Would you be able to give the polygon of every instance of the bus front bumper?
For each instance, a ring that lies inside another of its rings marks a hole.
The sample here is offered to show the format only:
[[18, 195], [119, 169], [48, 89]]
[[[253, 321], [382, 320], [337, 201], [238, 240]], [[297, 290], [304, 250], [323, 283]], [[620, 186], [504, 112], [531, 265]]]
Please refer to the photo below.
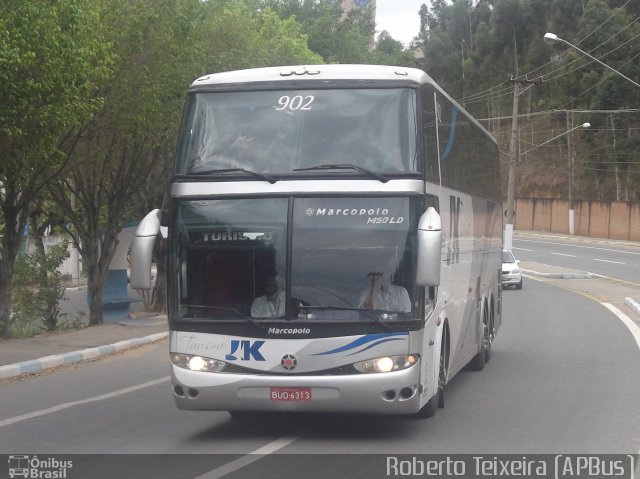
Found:
[[315, 376], [311, 375], [291, 376], [270, 376], [195, 372], [172, 365], [172, 390], [177, 407], [183, 410], [305, 412], [342, 412], [372, 414], [410, 414], [419, 411], [421, 393], [420, 378], [420, 361], [411, 367], [400, 371], [355, 375]]

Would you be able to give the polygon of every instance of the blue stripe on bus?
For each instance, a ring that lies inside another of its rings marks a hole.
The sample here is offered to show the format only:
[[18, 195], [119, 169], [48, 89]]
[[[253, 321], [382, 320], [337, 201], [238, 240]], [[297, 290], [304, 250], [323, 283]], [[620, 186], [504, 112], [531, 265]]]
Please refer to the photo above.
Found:
[[441, 161], [447, 158], [451, 152], [454, 143], [457, 118], [459, 110], [454, 106], [452, 111], [451, 124], [450, 128], [449, 135], [448, 143], [445, 149], [440, 158]]
[[[313, 354], [315, 355], [328, 355], [351, 350], [363, 345], [365, 345], [374, 341], [383, 340], [390, 340], [387, 338], [392, 338], [396, 336], [408, 336], [408, 332], [397, 332], [395, 333], [386, 333], [367, 335], [357, 339], [348, 344], [341, 347], [320, 353]], [[401, 339], [407, 339], [405, 338], [398, 338]], [[372, 347], [376, 344], [369, 346]]]
[[383, 339], [377, 342], [371, 344], [361, 349], [350, 354], [349, 355], [349, 356], [358, 354], [374, 347], [387, 342], [396, 341], [404, 341], [407, 339], [405, 338], [389, 338], [387, 339]]

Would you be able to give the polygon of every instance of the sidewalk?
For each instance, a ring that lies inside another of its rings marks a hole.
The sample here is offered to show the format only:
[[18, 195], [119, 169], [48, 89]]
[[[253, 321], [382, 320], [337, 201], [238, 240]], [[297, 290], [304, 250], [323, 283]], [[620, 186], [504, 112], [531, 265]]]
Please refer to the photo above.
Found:
[[34, 373], [57, 366], [110, 354], [164, 339], [168, 336], [168, 327], [166, 315], [131, 318], [123, 318], [100, 325], [72, 331], [47, 334], [31, 338], [0, 340], [0, 379], [9, 378], [28, 373]]
[[[132, 318], [125, 318], [85, 329], [39, 336], [27, 339], [0, 340], [0, 379], [9, 378], [29, 373], [33, 373], [65, 364], [89, 359], [110, 354], [137, 346], [162, 340], [168, 336], [167, 316], [161, 315]], [[598, 302], [612, 304], [626, 315], [640, 327], [640, 285], [604, 277], [581, 271], [543, 264], [521, 261], [520, 264], [526, 276], [533, 277], [583, 294]], [[526, 293], [526, 280], [523, 293]]]

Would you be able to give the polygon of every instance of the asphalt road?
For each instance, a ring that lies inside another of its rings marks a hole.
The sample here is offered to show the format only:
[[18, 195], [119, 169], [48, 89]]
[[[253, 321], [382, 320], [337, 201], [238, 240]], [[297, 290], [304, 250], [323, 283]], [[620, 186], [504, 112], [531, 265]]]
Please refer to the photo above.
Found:
[[513, 252], [517, 259], [539, 263], [555, 265], [580, 270], [633, 282], [640, 283], [640, 245], [636, 244], [612, 241], [608, 242], [578, 237], [570, 238], [536, 235], [518, 234], [513, 241]]
[[[232, 470], [230, 477], [283, 477], [282, 463], [272, 463], [272, 454], [350, 454], [341, 476], [325, 476], [329, 464], [326, 457], [297, 456], [289, 472], [299, 477], [385, 477], [379, 460], [360, 458], [355, 454], [447, 454], [472, 453], [529, 455], [543, 453], [637, 453], [640, 449], [640, 415], [637, 408], [640, 395], [640, 352], [628, 329], [603, 306], [580, 295], [531, 279], [523, 291], [505, 291], [503, 325], [493, 347], [492, 359], [482, 372], [462, 372], [446, 386], [446, 407], [429, 420], [406, 417], [371, 417], [328, 415], [260, 416], [251, 420], [233, 420], [224, 412], [186, 412], [175, 409], [169, 388], [166, 341], [93, 362], [85, 363], [47, 374], [0, 385], [0, 451], [9, 454], [152, 454], [106, 461], [111, 456], [87, 456], [76, 459], [89, 469], [106, 462], [112, 467], [121, 466], [118, 477], [177, 477], [196, 477], [213, 470], [206, 477], [219, 477]], [[169, 456], [158, 455], [195, 453], [203, 456]]]

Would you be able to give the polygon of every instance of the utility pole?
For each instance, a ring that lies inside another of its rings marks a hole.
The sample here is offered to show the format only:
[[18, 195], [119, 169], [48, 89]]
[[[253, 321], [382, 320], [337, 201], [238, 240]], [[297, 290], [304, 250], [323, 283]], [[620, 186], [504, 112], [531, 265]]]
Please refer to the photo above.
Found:
[[568, 195], [569, 217], [569, 235], [575, 235], [575, 217], [573, 195], [573, 184], [574, 180], [573, 161], [573, 143], [572, 139], [573, 121], [573, 112], [566, 111], [566, 118], [567, 130], [570, 132], [567, 136], [567, 141], [568, 181]]
[[504, 249], [511, 251], [512, 247], [515, 201], [515, 191], [516, 169], [519, 156], [517, 153], [518, 139], [518, 122], [519, 100], [519, 96], [529, 88], [520, 91], [520, 85], [528, 84], [532, 86], [543, 82], [541, 77], [530, 81], [526, 76], [523, 78], [515, 78], [512, 76], [510, 81], [514, 84], [514, 94], [512, 116], [512, 123], [509, 156], [509, 168], [508, 185], [507, 200], [506, 221], [504, 237]]
[[[510, 252], [512, 249], [513, 228], [514, 216], [515, 190], [515, 173], [517, 162], [517, 152], [518, 117], [519, 97], [519, 82], [514, 82], [514, 92], [512, 116], [512, 123], [509, 156], [508, 191], [507, 196], [507, 201], [506, 220], [504, 242], [504, 248]], [[512, 76], [511, 81], [515, 81]]]

